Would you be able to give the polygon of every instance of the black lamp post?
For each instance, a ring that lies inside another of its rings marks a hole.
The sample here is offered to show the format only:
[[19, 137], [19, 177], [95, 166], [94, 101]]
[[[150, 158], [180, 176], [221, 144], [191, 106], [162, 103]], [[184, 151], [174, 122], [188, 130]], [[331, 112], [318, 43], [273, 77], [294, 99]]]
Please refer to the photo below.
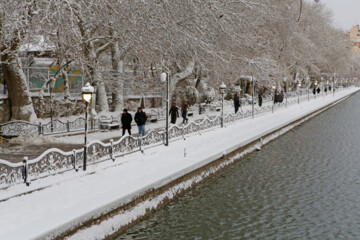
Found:
[[300, 92], [301, 82], [299, 79], [297, 83], [298, 89], [298, 104], [300, 104]]
[[85, 104], [85, 125], [84, 144], [84, 153], [83, 164], [83, 168], [84, 172], [86, 170], [87, 160], [87, 134], [88, 116], [88, 106], [92, 99], [92, 95], [94, 92], [94, 88], [89, 84], [91, 83], [87, 83], [82, 89], [82, 97], [83, 101]]
[[166, 131], [165, 142], [165, 146], [168, 146], [169, 144], [169, 81], [170, 81], [169, 77], [169, 73], [168, 72], [164, 72], [160, 74], [160, 79], [162, 82], [166, 82]]
[[329, 81], [327, 79], [326, 86], [326, 95], [327, 97], [327, 93], [329, 88]]
[[[310, 90], [308, 85], [307, 87], [308, 101], [310, 101]], [[310, 80], [310, 79], [308, 76], [306, 79], [306, 84], [309, 84]]]
[[288, 106], [288, 100], [287, 102], [288, 99], [288, 95], [287, 97], [288, 93], [288, 88], [287, 79], [288, 78], [284, 77], [285, 86], [286, 86], [285, 92], [286, 102], [286, 109]]
[[254, 118], [254, 107], [255, 107], [254, 103], [255, 87], [255, 79], [252, 75], [251, 77], [252, 87], [252, 118]]
[[335, 91], [335, 85], [336, 73], [334, 73], [333, 78], [332, 87], [332, 91], [334, 97]]
[[50, 128], [51, 126], [51, 132], [53, 132], [53, 105], [52, 92], [56, 82], [56, 80], [53, 76], [50, 80], [50, 86], [49, 84], [50, 92], [50, 117], [51, 123]]
[[[321, 94], [324, 94], [324, 88], [325, 82], [324, 84], [324, 79], [325, 78], [321, 77], [320, 84], [322, 85], [322, 90]], [[321, 84], [321, 83], [322, 83], [323, 84]]]
[[222, 83], [219, 87], [219, 91], [222, 96], [222, 103], [221, 118], [221, 127], [224, 127], [224, 119], [223, 115], [224, 115], [223, 111], [224, 107], [223, 104], [224, 100], [224, 96], [226, 88], [226, 86], [222, 81]]

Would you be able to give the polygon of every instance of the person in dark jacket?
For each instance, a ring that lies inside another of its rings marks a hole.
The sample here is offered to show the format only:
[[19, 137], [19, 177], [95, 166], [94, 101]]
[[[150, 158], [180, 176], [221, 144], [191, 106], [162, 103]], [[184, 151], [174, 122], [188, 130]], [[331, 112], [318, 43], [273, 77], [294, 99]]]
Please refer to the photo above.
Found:
[[123, 131], [122, 130], [122, 135], [124, 135], [126, 130], [128, 130], [129, 135], [131, 135], [131, 127], [132, 117], [130, 113], [128, 113], [127, 109], [124, 109], [121, 118], [122, 127]]
[[318, 95], [319, 94], [321, 90], [320, 89], [318, 86], [317, 91]]
[[240, 106], [240, 101], [238, 96], [236, 92], [234, 96], [234, 101], [235, 115], [237, 113]]
[[145, 125], [147, 118], [146, 114], [144, 113], [146, 112], [143, 112], [141, 107], [139, 107], [137, 113], [135, 115], [134, 119], [137, 124], [139, 132], [140, 135], [144, 136], [145, 134]]
[[184, 101], [181, 107], [182, 116], [183, 120], [183, 123], [188, 122], [187, 114], [188, 106], [187, 102], [185, 101]]
[[173, 103], [171, 109], [170, 107], [169, 115], [171, 115], [171, 123], [173, 124], [177, 123], [176, 122], [177, 117], [179, 117], [178, 106], [177, 108], [175, 103]]
[[258, 101], [259, 107], [261, 107], [263, 102], [263, 99], [261, 94], [259, 94], [258, 97]]

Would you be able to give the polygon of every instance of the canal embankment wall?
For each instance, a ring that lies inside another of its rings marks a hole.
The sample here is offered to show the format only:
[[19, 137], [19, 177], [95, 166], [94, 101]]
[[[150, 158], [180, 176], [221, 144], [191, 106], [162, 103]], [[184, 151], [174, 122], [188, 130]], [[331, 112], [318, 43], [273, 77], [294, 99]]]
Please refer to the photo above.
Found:
[[[122, 230], [145, 217], [154, 210], [159, 208], [213, 174], [237, 161], [247, 154], [258, 149], [263, 145], [300, 124], [359, 91], [359, 89], [349, 89], [329, 96], [320, 97], [316, 100], [290, 106], [286, 109], [279, 110], [272, 114], [266, 114], [230, 125], [222, 129], [215, 129], [198, 135], [192, 136], [181, 142], [171, 142], [169, 147], [161, 146], [147, 149], [142, 153], [135, 153], [118, 159], [113, 163], [103, 163], [96, 166], [92, 166], [87, 174], [81, 173], [77, 178], [66, 176], [61, 177], [57, 176], [52, 185], [47, 185], [44, 189], [4, 201], [0, 203], [0, 239], [34, 239], [38, 238], [51, 239], [55, 238], [82, 239], [99, 239], [107, 237]], [[23, 216], [15, 221], [10, 210], [16, 209]], [[31, 187], [39, 189], [46, 179], [42, 179]]]

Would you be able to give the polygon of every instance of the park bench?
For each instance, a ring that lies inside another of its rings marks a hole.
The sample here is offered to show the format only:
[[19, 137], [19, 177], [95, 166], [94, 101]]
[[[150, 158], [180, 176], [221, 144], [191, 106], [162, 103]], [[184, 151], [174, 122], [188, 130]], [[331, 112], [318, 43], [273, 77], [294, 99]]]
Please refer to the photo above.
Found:
[[118, 120], [117, 119], [109, 118], [100, 118], [99, 120], [100, 130], [103, 130], [108, 131], [113, 128], [119, 128], [120, 126], [120, 124]]
[[157, 122], [158, 118], [159, 117], [155, 114], [151, 114], [149, 120], [151, 122]]

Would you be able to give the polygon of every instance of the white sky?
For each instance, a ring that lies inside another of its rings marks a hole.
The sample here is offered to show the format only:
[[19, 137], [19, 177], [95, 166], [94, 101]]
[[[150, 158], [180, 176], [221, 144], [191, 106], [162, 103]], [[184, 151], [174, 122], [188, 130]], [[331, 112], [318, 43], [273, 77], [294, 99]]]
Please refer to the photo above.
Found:
[[334, 17], [334, 22], [336, 27], [340, 27], [344, 30], [350, 30], [350, 28], [354, 25], [360, 24], [360, 0], [320, 0], [320, 2], [326, 5], [332, 10]]

